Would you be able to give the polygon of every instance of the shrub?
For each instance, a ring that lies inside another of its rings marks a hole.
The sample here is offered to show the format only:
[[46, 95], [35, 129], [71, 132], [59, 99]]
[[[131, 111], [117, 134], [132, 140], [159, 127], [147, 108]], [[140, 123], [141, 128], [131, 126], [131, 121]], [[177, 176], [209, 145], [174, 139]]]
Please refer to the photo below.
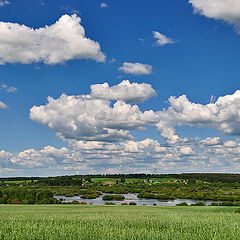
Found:
[[209, 205], [211, 206], [219, 206], [219, 203], [214, 203], [214, 202]]
[[126, 198], [124, 196], [120, 195], [111, 195], [113, 196], [113, 200], [118, 201], [124, 200]]
[[176, 204], [176, 206], [187, 206], [189, 205], [185, 202], [181, 202], [183, 203]]
[[153, 206], [157, 206], [157, 204], [155, 203], [153, 203]]
[[50, 201], [46, 198], [42, 198], [44, 199], [38, 200], [37, 204], [48, 204], [49, 202], [47, 201]]
[[115, 205], [115, 203], [113, 202], [105, 202], [105, 205]]
[[137, 205], [137, 203], [135, 202], [129, 202], [129, 205]]
[[107, 200], [111, 200], [120, 201], [125, 199], [125, 197], [121, 195], [105, 195], [102, 197], [103, 198], [101, 199], [106, 201]]
[[65, 194], [65, 197], [74, 197], [74, 194], [72, 193], [69, 193]]
[[87, 205], [87, 203], [83, 201], [81, 202], [80, 203], [80, 204], [85, 205]]
[[143, 198], [152, 199], [159, 198], [157, 197], [159, 196], [152, 193], [142, 192], [137, 195], [138, 198]]
[[220, 205], [223, 206], [232, 206], [235, 204], [233, 202], [229, 201], [223, 201], [223, 203], [222, 201]]
[[113, 200], [113, 195], [104, 195], [102, 198], [102, 200]]
[[206, 206], [206, 204], [202, 202], [198, 202], [194, 204], [189, 205], [192, 206]]
[[21, 204], [21, 202], [17, 200], [15, 200], [10, 203], [12, 204]]
[[125, 177], [121, 177], [120, 180], [120, 182], [125, 182]]
[[127, 202], [123, 202], [123, 203], [120, 204], [122, 205], [128, 205], [128, 203]]
[[80, 202], [76, 200], [74, 200], [70, 203], [73, 204], [80, 204]]

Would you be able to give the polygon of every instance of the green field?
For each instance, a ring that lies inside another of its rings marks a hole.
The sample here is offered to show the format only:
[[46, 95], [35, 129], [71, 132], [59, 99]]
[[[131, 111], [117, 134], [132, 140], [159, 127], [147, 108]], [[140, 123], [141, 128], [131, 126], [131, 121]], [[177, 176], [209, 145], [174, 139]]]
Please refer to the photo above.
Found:
[[236, 207], [161, 207], [139, 206], [92, 206], [58, 205], [0, 205], [0, 239], [3, 240], [34, 240], [38, 239], [47, 240], [74, 240], [78, 239], [91, 240], [129, 240], [133, 239], [140, 240], [152, 240], [159, 239], [176, 240], [180, 239], [197, 240], [235, 240], [240, 239], [240, 214], [235, 213]]
[[[119, 178], [91, 178], [91, 181], [94, 182], [113, 182], [115, 183], [117, 179], [120, 182], [121, 179]], [[149, 180], [156, 181], [161, 182], [165, 182], [177, 180], [181, 180], [180, 179], [172, 178], [149, 178]], [[146, 177], [146, 179], [138, 178], [127, 178], [126, 177], [125, 182], [143, 182], [148, 180]]]
[[[27, 183], [31, 183], [33, 181], [30, 180], [16, 180], [14, 181], [4, 181], [4, 183], [11, 183], [18, 184]], [[33, 180], [34, 183], [35, 181], [35, 183], [39, 180]]]

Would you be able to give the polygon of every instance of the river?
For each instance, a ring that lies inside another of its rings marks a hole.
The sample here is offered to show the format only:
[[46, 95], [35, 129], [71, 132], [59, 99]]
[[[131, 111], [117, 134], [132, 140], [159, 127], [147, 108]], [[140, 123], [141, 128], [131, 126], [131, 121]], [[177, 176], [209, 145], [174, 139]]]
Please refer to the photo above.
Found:
[[207, 205], [211, 205], [209, 204], [217, 202], [215, 201], [207, 201], [188, 199], [179, 199], [169, 200], [149, 199], [139, 198], [137, 197], [137, 193], [133, 194], [118, 194], [117, 195], [121, 195], [125, 197], [125, 200], [119, 201], [106, 201], [102, 200], [102, 196], [107, 195], [116, 195], [116, 194], [107, 194], [103, 193], [102, 195], [95, 199], [84, 199], [79, 196], [70, 197], [60, 196], [61, 195], [53, 196], [57, 199], [63, 199], [62, 203], [63, 202], [70, 202], [74, 201], [85, 202], [88, 204], [99, 205], [104, 205], [108, 202], [112, 202], [116, 204], [116, 205], [120, 205], [125, 202], [125, 203], [134, 202], [138, 205], [151, 205], [155, 204], [161, 206], [174, 206], [177, 204], [184, 202], [188, 203], [188, 205], [193, 204], [198, 202], [202, 202], [206, 204]]

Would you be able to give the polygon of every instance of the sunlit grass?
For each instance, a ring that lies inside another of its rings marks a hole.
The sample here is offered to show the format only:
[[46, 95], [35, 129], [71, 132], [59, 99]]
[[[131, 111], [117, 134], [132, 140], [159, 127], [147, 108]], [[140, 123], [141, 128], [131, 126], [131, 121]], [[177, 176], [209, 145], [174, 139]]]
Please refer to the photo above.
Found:
[[233, 240], [240, 239], [240, 214], [235, 213], [236, 208], [232, 207], [162, 207], [140, 206], [100, 206], [44, 205], [20, 206], [10, 205], [0, 205], [0, 239], [9, 240], [16, 240], [20, 239], [29, 240], [42, 239], [47, 240], [84, 239], [88, 240], [92, 239], [101, 240], [125, 240], [138, 239], [142, 240], [165, 239], [171, 240], [186, 239], [193, 240], [191, 239], [204, 240], [208, 239], [223, 240]]

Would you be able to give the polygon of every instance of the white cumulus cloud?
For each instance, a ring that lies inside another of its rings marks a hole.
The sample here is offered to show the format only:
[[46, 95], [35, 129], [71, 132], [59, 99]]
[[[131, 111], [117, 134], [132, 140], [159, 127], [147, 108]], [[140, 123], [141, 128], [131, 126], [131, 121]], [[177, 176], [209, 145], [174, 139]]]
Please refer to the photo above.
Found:
[[48, 126], [52, 130], [56, 131], [59, 136], [69, 139], [99, 141], [114, 141], [132, 139], [132, 137], [129, 133], [130, 130], [140, 130], [144, 129], [145, 125], [152, 125], [157, 122], [157, 115], [152, 111], [141, 112], [138, 106], [127, 104], [123, 101], [118, 101], [111, 107], [111, 103], [109, 100], [95, 99], [88, 95], [70, 96], [63, 94], [58, 99], [54, 99], [48, 96], [48, 103], [45, 105], [32, 107], [30, 111], [30, 118], [40, 124]]
[[2, 7], [6, 5], [9, 5], [11, 3], [9, 1], [5, 0], [0, 0], [0, 7]]
[[230, 148], [235, 148], [239, 146], [240, 145], [236, 142], [231, 140], [227, 141], [224, 143], [224, 145], [225, 147]]
[[0, 88], [0, 90], [3, 89], [7, 91], [9, 93], [13, 93], [19, 90], [15, 87], [6, 85], [7, 84], [2, 84]]
[[0, 108], [2, 109], [6, 109], [8, 106], [4, 103], [1, 101], [0, 102]]
[[101, 8], [106, 8], [108, 5], [106, 3], [102, 3], [100, 4]]
[[160, 120], [157, 126], [163, 136], [172, 141], [176, 141], [179, 140], [179, 136], [175, 132], [175, 126], [183, 126], [183, 125], [199, 127], [209, 127], [214, 128], [227, 135], [233, 135], [240, 136], [240, 90], [238, 90], [233, 94], [220, 97], [214, 103], [210, 103], [205, 105], [193, 103], [189, 101], [185, 94], [177, 98], [175, 97], [170, 97], [169, 100], [170, 106], [167, 110], [159, 111], [158, 113]]
[[240, 28], [240, 1], [238, 0], [189, 0], [189, 3], [191, 3], [194, 9], [194, 12], [205, 16], [209, 18], [212, 18], [218, 20], [223, 20], [229, 23], [234, 25], [239, 32]]
[[161, 172], [189, 172], [202, 170], [206, 171], [221, 172], [227, 171], [233, 172], [240, 168], [240, 147], [237, 139], [228, 141], [224, 143], [216, 145], [212, 144], [206, 144], [201, 140], [179, 142], [176, 144], [165, 146], [155, 140], [147, 138], [141, 141], [133, 141], [133, 140], [117, 143], [94, 141], [80, 141], [69, 139], [65, 140], [69, 148], [62, 147], [58, 149], [51, 146], [47, 146], [40, 150], [30, 149], [14, 154], [4, 151], [0, 151], [0, 172], [9, 172], [11, 169], [20, 172], [25, 175], [31, 173], [31, 176], [36, 175], [39, 173], [46, 175], [48, 174], [79, 173], [95, 172], [99, 173], [114, 172], [118, 173], [123, 172], [153, 172], [154, 167]]
[[11, 162], [17, 165], [19, 165], [23, 167], [29, 167], [33, 168], [38, 167], [53, 167], [60, 164], [63, 164], [64, 160], [68, 159], [68, 161], [73, 159], [73, 155], [71, 151], [69, 149], [62, 147], [64, 148], [57, 149], [51, 146], [47, 146], [42, 149], [38, 151], [34, 149], [29, 149], [19, 153], [11, 158]]
[[85, 31], [82, 25], [80, 24], [81, 20], [75, 13], [71, 16], [67, 15], [63, 15], [57, 22], [50, 26], [46, 26], [41, 28], [35, 29], [15, 23], [5, 22], [0, 22], [0, 64], [11, 63], [19, 63], [28, 64], [36, 62], [43, 62], [47, 64], [54, 64], [63, 63], [69, 60], [76, 59], [92, 59], [101, 62], [105, 62], [105, 56], [101, 51], [99, 43], [90, 39], [85, 36]]
[[193, 152], [192, 148], [188, 146], [185, 146], [180, 148], [180, 153], [184, 155], [192, 155], [193, 153]]
[[2, 167], [6, 167], [10, 165], [11, 165], [11, 160], [10, 160], [13, 155], [13, 154], [10, 153], [3, 150], [1, 150], [0, 153], [0, 166]]
[[9, 93], [13, 93], [17, 91], [18, 89], [17, 88], [12, 86], [13, 87], [9, 87], [6, 91]]
[[163, 46], [167, 44], [172, 44], [175, 42], [170, 38], [169, 38], [166, 36], [157, 31], [153, 31], [153, 35], [156, 40], [156, 44], [162, 46]]
[[214, 138], [209, 137], [207, 138], [202, 140], [201, 143], [204, 145], [210, 146], [221, 145], [222, 143], [222, 141], [220, 137], [212, 137]]
[[108, 83], [91, 85], [91, 93], [90, 95], [94, 98], [98, 99], [113, 100], [122, 100], [128, 103], [138, 102], [142, 102], [156, 95], [155, 91], [150, 84], [143, 83], [139, 84], [140, 83], [131, 83], [127, 80], [125, 80], [120, 83], [116, 85], [110, 87]]
[[142, 75], [147, 75], [152, 73], [152, 66], [147, 64], [137, 63], [124, 62], [122, 66], [120, 67], [119, 68], [120, 71], [122, 71], [127, 74]]

